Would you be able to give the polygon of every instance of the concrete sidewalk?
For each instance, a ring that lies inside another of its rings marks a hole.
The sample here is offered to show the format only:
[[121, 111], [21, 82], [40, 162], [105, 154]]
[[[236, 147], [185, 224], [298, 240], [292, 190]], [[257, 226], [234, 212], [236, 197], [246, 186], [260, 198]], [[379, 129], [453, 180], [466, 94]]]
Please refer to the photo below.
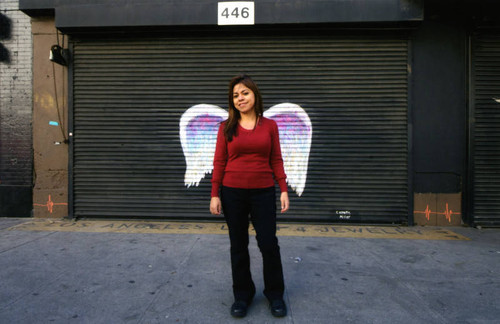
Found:
[[289, 310], [288, 316], [282, 319], [272, 318], [263, 294], [262, 263], [255, 239], [251, 238], [250, 249], [254, 279], [258, 292], [245, 319], [233, 319], [228, 312], [233, 301], [230, 280], [229, 241], [227, 235], [195, 233], [185, 234], [94, 232], [53, 230], [35, 231], [10, 228], [31, 219], [0, 218], [0, 323], [309, 323], [500, 323], [500, 229], [451, 228], [471, 240], [429, 240], [347, 237], [279, 236], [286, 283], [286, 300]]

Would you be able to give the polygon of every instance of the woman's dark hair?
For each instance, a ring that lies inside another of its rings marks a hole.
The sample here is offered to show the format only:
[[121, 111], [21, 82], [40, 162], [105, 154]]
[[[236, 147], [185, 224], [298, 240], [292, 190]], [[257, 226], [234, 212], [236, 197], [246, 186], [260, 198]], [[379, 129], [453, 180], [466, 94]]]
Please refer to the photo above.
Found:
[[231, 79], [229, 84], [228, 95], [228, 102], [229, 116], [224, 129], [224, 134], [228, 141], [228, 142], [232, 141], [233, 137], [237, 135], [237, 130], [238, 122], [241, 117], [240, 112], [235, 108], [233, 98], [234, 87], [238, 84], [243, 84], [253, 92], [255, 97], [255, 103], [254, 107], [257, 118], [257, 121], [263, 114], [263, 109], [262, 98], [259, 90], [257, 85], [251, 78], [251, 77], [245, 74], [239, 74]]

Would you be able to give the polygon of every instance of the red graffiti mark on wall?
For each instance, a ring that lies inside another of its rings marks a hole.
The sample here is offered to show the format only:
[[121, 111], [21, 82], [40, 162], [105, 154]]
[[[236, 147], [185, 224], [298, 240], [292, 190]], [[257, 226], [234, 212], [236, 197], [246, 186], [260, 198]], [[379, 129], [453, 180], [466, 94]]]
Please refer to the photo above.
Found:
[[46, 204], [37, 204], [35, 203], [32, 205], [37, 206], [47, 207], [49, 213], [53, 213], [53, 207], [59, 205], [67, 205], [67, 203], [54, 203], [51, 199], [51, 195], [48, 196], [48, 202], [47, 200]]
[[423, 211], [414, 211], [414, 213], [419, 214], [425, 214], [426, 219], [429, 220], [430, 220], [430, 216], [431, 214], [440, 215], [445, 215], [446, 219], [451, 223], [451, 219], [452, 215], [458, 215], [462, 214], [458, 212], [454, 212], [448, 208], [450, 207], [449, 206], [447, 202], [446, 204], [446, 210], [443, 212], [433, 212], [429, 209], [429, 205], [427, 205], [425, 210]]

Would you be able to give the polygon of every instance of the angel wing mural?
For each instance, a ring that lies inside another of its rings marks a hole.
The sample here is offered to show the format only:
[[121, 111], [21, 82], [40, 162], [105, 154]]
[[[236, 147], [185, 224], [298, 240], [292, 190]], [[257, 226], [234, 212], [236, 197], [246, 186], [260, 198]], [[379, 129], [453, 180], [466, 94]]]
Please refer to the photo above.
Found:
[[188, 109], [182, 116], [180, 122], [180, 135], [181, 143], [186, 162], [185, 185], [189, 187], [194, 185], [198, 186], [200, 181], [204, 178], [207, 173], [211, 173], [213, 168], [213, 159], [215, 152], [216, 141], [219, 123], [227, 119], [228, 113], [223, 109], [215, 105], [203, 104], [199, 104]]
[[[228, 115], [227, 111], [215, 105], [201, 104], [192, 107], [185, 111], [180, 120], [180, 139], [186, 162], [186, 170], [184, 180], [186, 187], [198, 186], [200, 181], [204, 178], [206, 174], [211, 173], [213, 168], [213, 160], [219, 123], [226, 119]], [[312, 135], [312, 125], [306, 112], [298, 105], [291, 103], [281, 103], [270, 108], [263, 113], [265, 117], [275, 120], [278, 126], [280, 135], [280, 142], [285, 171], [287, 175], [287, 183], [300, 197], [305, 189]]]

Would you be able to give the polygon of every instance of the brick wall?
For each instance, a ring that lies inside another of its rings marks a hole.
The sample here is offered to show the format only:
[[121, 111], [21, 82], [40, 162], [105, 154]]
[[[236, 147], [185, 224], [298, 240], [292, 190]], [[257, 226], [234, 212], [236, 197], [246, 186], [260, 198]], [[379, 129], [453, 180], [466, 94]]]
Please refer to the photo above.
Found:
[[0, 216], [18, 217], [31, 215], [32, 205], [32, 171], [33, 167], [31, 122], [32, 116], [32, 42], [30, 18], [18, 9], [18, 0], [0, 0], [0, 17], [1, 21], [0, 40], [0, 141]]

